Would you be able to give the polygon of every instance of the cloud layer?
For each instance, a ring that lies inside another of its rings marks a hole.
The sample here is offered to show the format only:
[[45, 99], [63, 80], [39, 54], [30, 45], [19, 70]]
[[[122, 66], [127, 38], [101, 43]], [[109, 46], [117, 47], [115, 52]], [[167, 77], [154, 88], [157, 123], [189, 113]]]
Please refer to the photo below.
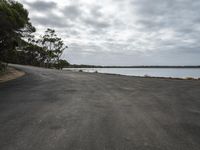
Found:
[[55, 1], [51, 0], [18, 0], [23, 3], [30, 13], [30, 17], [33, 23], [37, 28], [39, 33], [43, 32], [46, 28], [54, 28], [63, 39], [69, 47], [62, 56], [67, 59], [72, 63], [83, 64], [110, 65], [199, 65], [200, 47], [200, 0], [195, 0], [191, 1], [187, 0], [127, 0], [122, 1], [118, 0], [104, 0], [100, 1], [94, 0], [78, 0], [74, 1], [59, 0]]

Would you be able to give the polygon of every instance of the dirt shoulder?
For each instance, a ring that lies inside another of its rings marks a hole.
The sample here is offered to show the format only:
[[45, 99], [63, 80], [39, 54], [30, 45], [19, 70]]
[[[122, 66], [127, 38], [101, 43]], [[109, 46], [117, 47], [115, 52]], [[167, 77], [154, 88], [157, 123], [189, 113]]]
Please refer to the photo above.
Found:
[[15, 79], [20, 77], [26, 74], [22, 71], [17, 70], [17, 69], [10, 67], [8, 67], [7, 71], [4, 73], [0, 73], [0, 83]]

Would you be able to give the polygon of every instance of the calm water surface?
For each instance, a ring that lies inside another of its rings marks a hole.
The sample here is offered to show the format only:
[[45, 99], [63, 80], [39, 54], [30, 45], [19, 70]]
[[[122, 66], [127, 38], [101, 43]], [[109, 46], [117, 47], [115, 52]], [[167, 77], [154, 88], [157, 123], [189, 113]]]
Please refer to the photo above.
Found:
[[167, 77], [182, 78], [191, 77], [196, 78], [200, 78], [200, 68], [163, 68], [66, 68], [63, 70], [68, 70], [77, 71], [81, 70], [85, 72], [96, 72], [96, 71], [100, 73], [118, 74], [122, 75], [135, 76], [144, 76], [161, 77]]

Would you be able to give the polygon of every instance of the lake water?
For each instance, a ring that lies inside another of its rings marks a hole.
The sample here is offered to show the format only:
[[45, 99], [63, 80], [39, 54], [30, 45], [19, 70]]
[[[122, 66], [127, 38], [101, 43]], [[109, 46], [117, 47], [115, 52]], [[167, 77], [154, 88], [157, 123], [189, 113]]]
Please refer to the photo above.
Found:
[[66, 68], [63, 70], [68, 70], [77, 71], [81, 70], [84, 72], [96, 72], [96, 71], [100, 73], [118, 74], [122, 75], [135, 76], [144, 76], [161, 77], [166, 77], [183, 78], [189, 77], [196, 78], [200, 78], [200, 68]]

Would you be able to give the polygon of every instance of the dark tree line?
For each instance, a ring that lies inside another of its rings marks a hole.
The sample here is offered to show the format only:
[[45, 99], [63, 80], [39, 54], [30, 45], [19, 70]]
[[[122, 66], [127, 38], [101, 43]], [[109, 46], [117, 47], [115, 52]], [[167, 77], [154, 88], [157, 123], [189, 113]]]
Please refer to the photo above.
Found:
[[11, 0], [0, 0], [0, 69], [2, 69], [5, 63], [15, 63], [28, 65], [32, 65], [51, 68], [52, 67], [60, 69], [65, 66], [67, 66], [70, 64], [65, 60], [61, 60], [60, 58], [63, 52], [67, 47], [63, 42], [61, 38], [58, 37], [53, 29], [47, 29], [44, 35], [39, 38], [35, 38], [33, 34], [36, 30], [31, 23], [28, 16], [28, 12], [23, 6], [23, 5], [18, 2]]

